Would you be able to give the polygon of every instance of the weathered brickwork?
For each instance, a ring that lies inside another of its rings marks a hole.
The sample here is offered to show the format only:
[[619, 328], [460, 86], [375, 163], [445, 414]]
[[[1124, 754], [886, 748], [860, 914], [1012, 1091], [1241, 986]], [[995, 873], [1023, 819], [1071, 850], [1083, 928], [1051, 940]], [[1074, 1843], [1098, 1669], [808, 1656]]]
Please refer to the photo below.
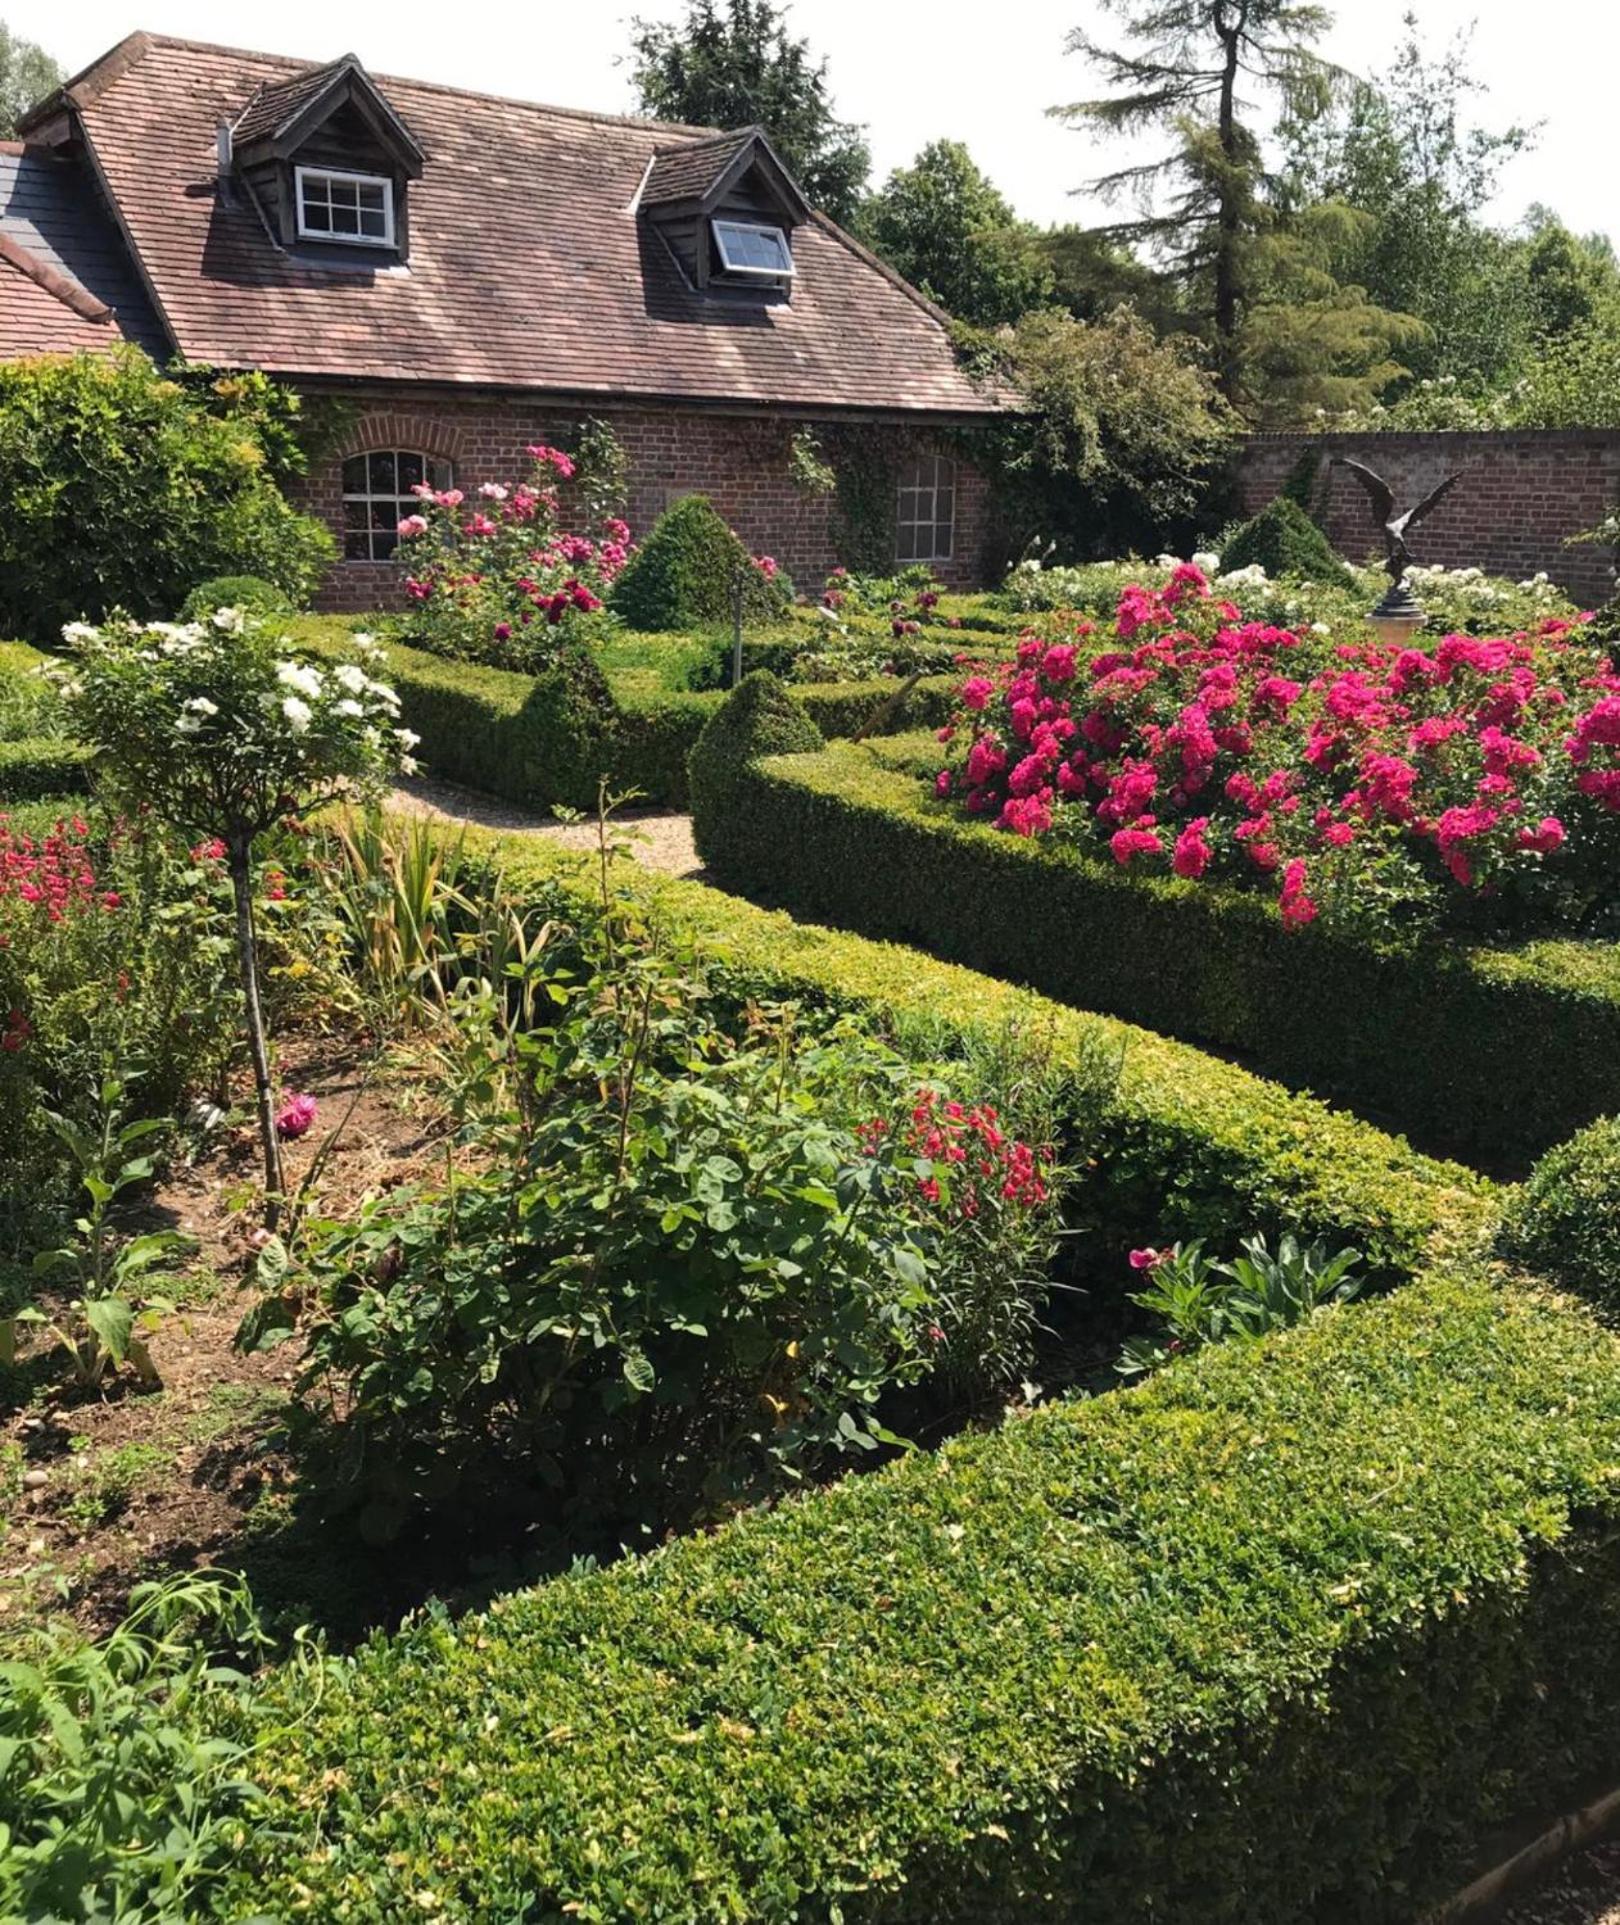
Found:
[[[1452, 472], [1463, 481], [1414, 535], [1413, 546], [1420, 563], [1453, 567], [1475, 566], [1518, 581], [1543, 570], [1575, 599], [1593, 605], [1613, 594], [1613, 551], [1592, 545], [1567, 546], [1569, 537], [1598, 526], [1620, 499], [1620, 430], [1556, 431], [1255, 437], [1246, 450], [1239, 479], [1245, 513], [1254, 513], [1276, 496], [1307, 452], [1319, 450], [1326, 464], [1345, 454], [1365, 462], [1388, 479], [1402, 508], [1416, 501]], [[1336, 548], [1355, 561], [1382, 552], [1366, 496], [1352, 474], [1325, 466], [1318, 479], [1318, 511]]]
[[[796, 418], [691, 410], [528, 404], [512, 399], [449, 396], [432, 400], [362, 399], [360, 416], [340, 447], [298, 489], [300, 504], [325, 519], [342, 542], [342, 461], [346, 454], [385, 448], [413, 449], [451, 461], [457, 485], [469, 491], [487, 480], [510, 480], [522, 469], [524, 446], [540, 441], [568, 447], [585, 419], [595, 416], [611, 423], [627, 453], [630, 478], [629, 521], [639, 536], [673, 500], [690, 493], [706, 493], [754, 553], [773, 554], [802, 590], [815, 590], [837, 561], [830, 501], [804, 498], [792, 485], [789, 468], [790, 438], [804, 423]], [[936, 573], [953, 587], [982, 586], [989, 529], [989, 492], [981, 475], [958, 461], [953, 557], [935, 564]], [[396, 605], [401, 597], [401, 570], [393, 564], [352, 561], [335, 565], [316, 603], [328, 611], [357, 612]], [[897, 424], [891, 428], [896, 464], [933, 442], [925, 430]], [[836, 450], [836, 433], [826, 429], [828, 452]]]

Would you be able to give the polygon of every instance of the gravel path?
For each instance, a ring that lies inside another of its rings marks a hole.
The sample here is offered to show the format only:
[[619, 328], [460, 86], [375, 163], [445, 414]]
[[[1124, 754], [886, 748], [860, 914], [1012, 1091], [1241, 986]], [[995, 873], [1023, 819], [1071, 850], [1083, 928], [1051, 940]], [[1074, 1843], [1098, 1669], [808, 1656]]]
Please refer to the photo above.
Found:
[[1620, 1925], [1620, 1841], [1599, 1844], [1559, 1868], [1542, 1889], [1530, 1895], [1503, 1915], [1498, 1925]]
[[[412, 778], [394, 790], [390, 805], [400, 812], [450, 822], [462, 822], [502, 831], [537, 834], [575, 849], [594, 850], [597, 844], [596, 822], [563, 823], [533, 810], [454, 785], [424, 778]], [[631, 837], [630, 849], [635, 859], [651, 869], [679, 877], [701, 876], [703, 868], [694, 847], [690, 815], [652, 810], [624, 810], [613, 817], [616, 827]]]

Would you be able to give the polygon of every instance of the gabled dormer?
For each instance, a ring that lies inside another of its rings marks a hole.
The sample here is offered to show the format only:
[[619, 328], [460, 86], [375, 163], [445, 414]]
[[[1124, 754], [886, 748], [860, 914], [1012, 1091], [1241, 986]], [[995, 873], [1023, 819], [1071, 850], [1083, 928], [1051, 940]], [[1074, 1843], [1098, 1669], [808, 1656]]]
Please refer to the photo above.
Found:
[[221, 180], [227, 192], [238, 187], [256, 201], [268, 227], [283, 248], [313, 260], [370, 265], [408, 258], [408, 184], [422, 175], [425, 155], [407, 126], [353, 54], [326, 65], [260, 87], [233, 124], [221, 129]]
[[638, 212], [663, 235], [690, 282], [701, 291], [729, 299], [788, 300], [796, 272], [793, 250], [793, 231], [811, 217], [807, 201], [760, 127], [751, 128], [672, 145], [656, 153], [641, 189]]

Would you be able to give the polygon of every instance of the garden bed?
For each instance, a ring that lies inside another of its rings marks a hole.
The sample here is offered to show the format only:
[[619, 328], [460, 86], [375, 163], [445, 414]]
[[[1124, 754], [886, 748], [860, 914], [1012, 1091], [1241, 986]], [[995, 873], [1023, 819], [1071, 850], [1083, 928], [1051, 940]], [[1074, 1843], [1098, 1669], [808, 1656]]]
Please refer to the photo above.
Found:
[[1437, 941], [1382, 949], [1317, 926], [1290, 932], [1260, 897], [1169, 878], [1124, 873], [1116, 864], [965, 820], [927, 796], [915, 771], [930, 747], [921, 740], [891, 745], [832, 744], [823, 754], [770, 761], [747, 770], [723, 819], [697, 822], [701, 849], [720, 881], [800, 914], [919, 946], [1076, 1003], [1238, 1053], [1260, 1070], [1367, 1107], [1426, 1140], [1512, 1167], [1599, 1115], [1620, 1107], [1620, 948], [1608, 941], [1545, 940], [1516, 946]]

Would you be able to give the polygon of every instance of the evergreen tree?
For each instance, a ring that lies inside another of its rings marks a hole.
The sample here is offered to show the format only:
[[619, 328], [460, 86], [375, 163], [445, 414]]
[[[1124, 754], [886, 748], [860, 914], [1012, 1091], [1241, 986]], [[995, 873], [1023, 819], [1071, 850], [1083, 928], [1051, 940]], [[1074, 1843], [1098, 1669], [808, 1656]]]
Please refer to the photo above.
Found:
[[911, 167], [894, 170], [883, 187], [863, 204], [856, 227], [862, 238], [899, 273], [958, 319], [980, 328], [1013, 322], [1030, 308], [1049, 304], [1056, 288], [1052, 270], [1042, 253], [1039, 234], [1032, 224], [1018, 221], [1010, 205], [958, 141], [939, 140], [922, 149]]
[[12, 138], [24, 113], [59, 85], [64, 77], [61, 68], [40, 47], [17, 36], [0, 21], [0, 138]]
[[806, 40], [790, 36], [783, 11], [765, 0], [689, 0], [685, 19], [679, 25], [637, 18], [630, 23], [633, 73], [642, 111], [656, 118], [728, 129], [757, 124], [763, 126], [811, 202], [839, 221], [852, 219], [870, 172], [870, 156], [863, 128], [836, 119], [827, 83], [827, 62], [815, 58]]
[[1278, 421], [1315, 408], [1360, 405], [1403, 370], [1392, 355], [1414, 332], [1412, 322], [1333, 273], [1329, 232], [1348, 218], [1340, 209], [1313, 210], [1310, 219], [1297, 218], [1278, 199], [1255, 129], [1244, 118], [1244, 88], [1269, 96], [1299, 121], [1321, 114], [1342, 78], [1313, 48], [1331, 18], [1322, 7], [1293, 0], [1099, 0], [1104, 9], [1124, 17], [1125, 45], [1108, 47], [1080, 28], [1067, 44], [1099, 67], [1108, 93], [1052, 111], [1098, 135], [1127, 137], [1161, 129], [1173, 138], [1159, 156], [1117, 168], [1090, 184], [1105, 200], [1136, 195], [1138, 213], [1091, 230], [1098, 240], [1151, 248], [1179, 287], [1188, 323], [1209, 343], [1222, 392], [1250, 413]]

